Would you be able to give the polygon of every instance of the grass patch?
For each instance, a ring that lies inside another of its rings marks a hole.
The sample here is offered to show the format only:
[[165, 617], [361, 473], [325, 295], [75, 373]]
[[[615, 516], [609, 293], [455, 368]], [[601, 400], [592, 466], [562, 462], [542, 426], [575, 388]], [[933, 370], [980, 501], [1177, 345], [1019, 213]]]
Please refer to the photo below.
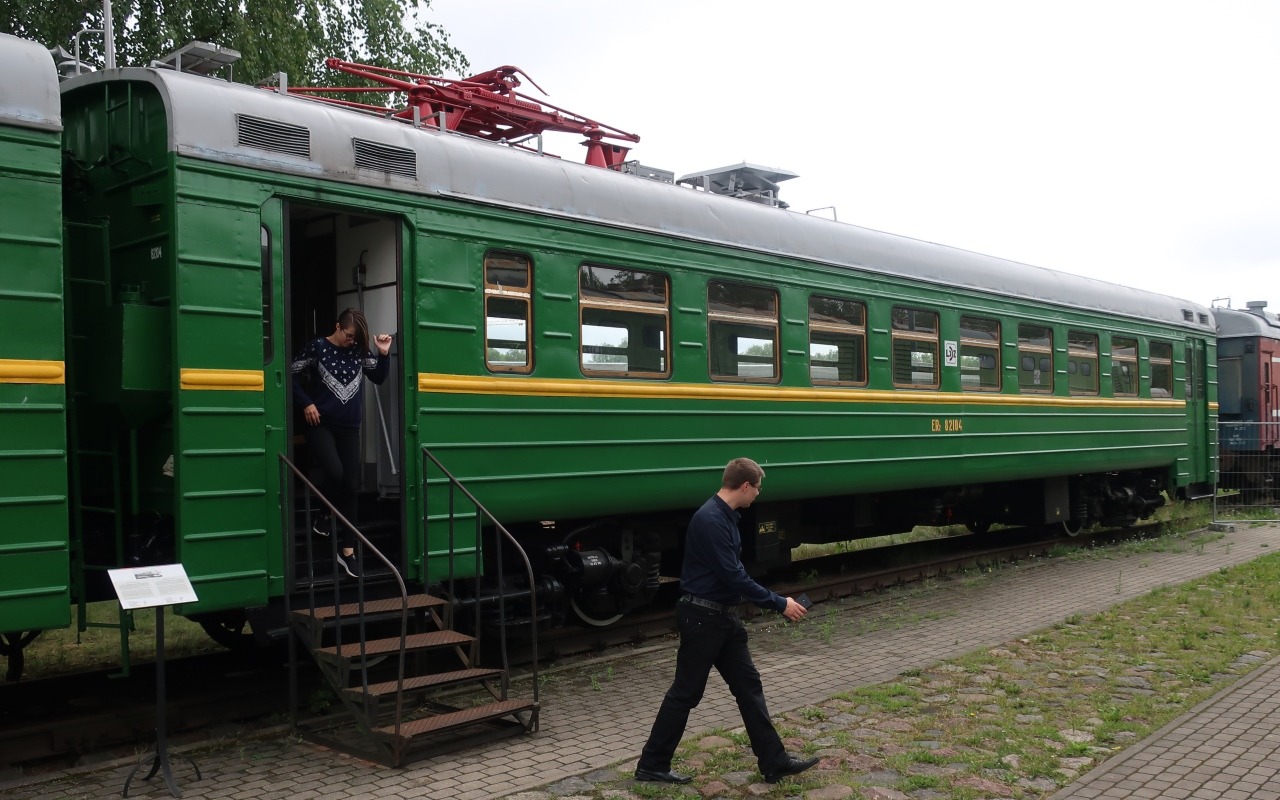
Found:
[[[120, 631], [114, 628], [92, 627], [77, 635], [76, 607], [71, 607], [72, 624], [68, 628], [45, 631], [25, 649], [25, 667], [22, 680], [32, 680], [79, 672], [116, 668], [121, 664]], [[174, 615], [171, 608], [165, 608], [165, 660], [220, 650], [199, 625], [183, 617]], [[155, 657], [155, 609], [143, 609], [132, 613], [133, 630], [129, 634], [130, 659], [134, 663], [153, 661]], [[119, 623], [119, 604], [113, 600], [88, 604], [87, 620], [92, 623]]]

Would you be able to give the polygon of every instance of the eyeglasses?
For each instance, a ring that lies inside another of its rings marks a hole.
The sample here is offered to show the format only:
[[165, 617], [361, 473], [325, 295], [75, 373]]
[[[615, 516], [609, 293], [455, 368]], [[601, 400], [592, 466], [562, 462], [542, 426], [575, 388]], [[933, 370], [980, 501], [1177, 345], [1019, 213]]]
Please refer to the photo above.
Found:
[[351, 330], [341, 329], [340, 331], [343, 337], [349, 340], [356, 340], [356, 330]]

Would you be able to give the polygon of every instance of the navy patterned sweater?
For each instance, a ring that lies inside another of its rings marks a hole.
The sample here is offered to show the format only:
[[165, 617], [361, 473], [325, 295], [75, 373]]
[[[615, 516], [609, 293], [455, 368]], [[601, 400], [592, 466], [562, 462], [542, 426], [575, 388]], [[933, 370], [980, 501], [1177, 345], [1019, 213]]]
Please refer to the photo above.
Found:
[[294, 402], [300, 409], [314, 403], [319, 411], [322, 423], [330, 426], [357, 428], [361, 425], [363, 376], [367, 375], [373, 383], [382, 384], [389, 372], [389, 357], [368, 352], [361, 354], [356, 347], [337, 347], [324, 336], [307, 343], [291, 363]]

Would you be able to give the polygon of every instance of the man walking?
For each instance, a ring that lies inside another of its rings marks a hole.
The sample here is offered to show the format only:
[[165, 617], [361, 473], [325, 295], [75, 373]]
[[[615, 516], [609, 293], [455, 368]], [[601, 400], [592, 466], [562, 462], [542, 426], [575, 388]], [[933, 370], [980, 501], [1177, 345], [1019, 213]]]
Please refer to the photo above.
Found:
[[740, 559], [739, 509], [749, 507], [759, 495], [764, 472], [757, 463], [747, 458], [735, 458], [725, 467], [721, 489], [696, 512], [688, 525], [681, 579], [682, 596], [677, 606], [677, 622], [680, 638], [674, 681], [664, 698], [635, 771], [637, 781], [685, 784], [693, 778], [671, 772], [671, 760], [684, 732], [690, 712], [701, 701], [712, 666], [716, 668], [734, 695], [762, 775], [770, 784], [808, 769], [817, 763], [817, 758], [801, 759], [787, 753], [768, 713], [760, 677], [751, 658], [746, 629], [732, 610], [744, 600], [781, 612], [788, 620], [799, 621], [807, 610], [792, 598], [783, 598], [755, 582], [747, 573]]

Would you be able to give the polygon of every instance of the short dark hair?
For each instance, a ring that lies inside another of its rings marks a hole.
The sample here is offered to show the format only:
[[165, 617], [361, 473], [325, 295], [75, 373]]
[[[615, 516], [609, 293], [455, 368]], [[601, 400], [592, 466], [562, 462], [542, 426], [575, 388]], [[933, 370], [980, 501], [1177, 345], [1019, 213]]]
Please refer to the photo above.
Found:
[[347, 308], [340, 313], [337, 319], [337, 324], [343, 328], [354, 327], [355, 331], [356, 346], [362, 355], [368, 351], [370, 339], [368, 325], [365, 315], [357, 308]]
[[752, 459], [744, 457], [739, 457], [730, 461], [724, 470], [722, 482], [722, 488], [737, 489], [745, 482], [757, 487], [764, 476], [764, 470]]

